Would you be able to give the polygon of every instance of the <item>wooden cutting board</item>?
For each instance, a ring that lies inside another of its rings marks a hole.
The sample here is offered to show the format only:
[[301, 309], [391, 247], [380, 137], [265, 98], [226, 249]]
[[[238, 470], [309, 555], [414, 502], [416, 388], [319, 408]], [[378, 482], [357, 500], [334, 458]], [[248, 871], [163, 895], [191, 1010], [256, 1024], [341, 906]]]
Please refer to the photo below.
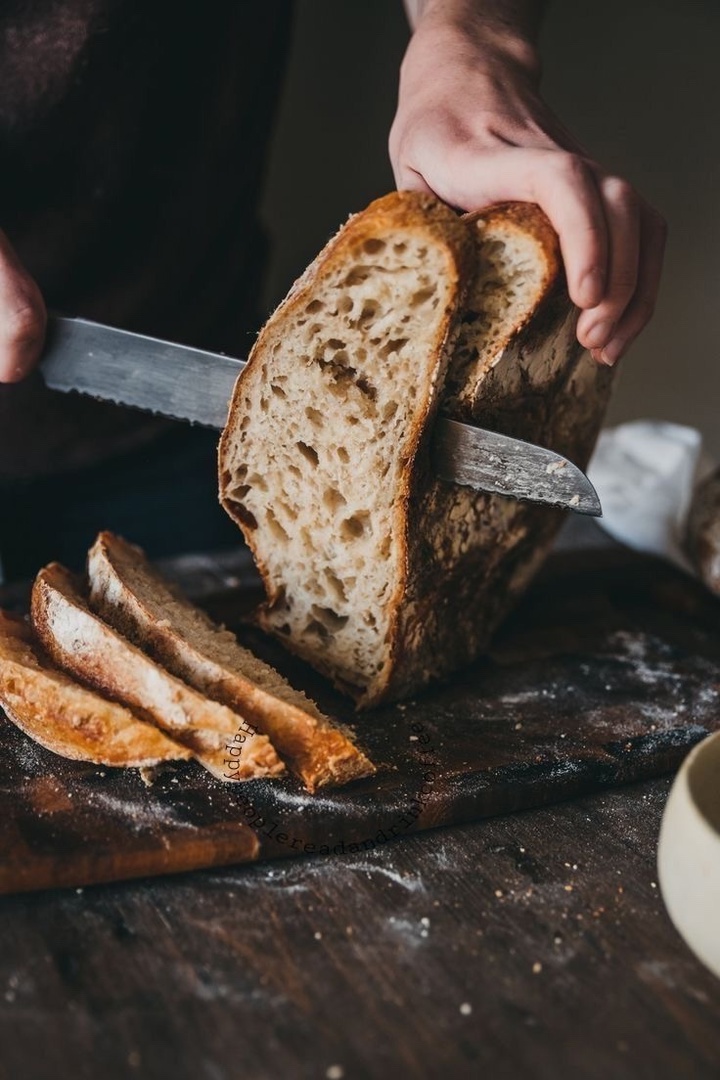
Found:
[[[350, 704], [298, 662], [292, 660], [247, 626], [239, 635], [356, 730], [358, 738], [378, 766], [378, 775], [335, 792], [310, 797], [293, 778], [224, 785], [193, 764], [163, 767], [149, 787], [136, 770], [116, 770], [63, 760], [35, 745], [0, 715], [0, 892], [74, 886], [289, 855], [333, 854], [381, 845], [414, 831], [523, 809], [673, 770], [693, 743], [720, 727], [720, 603], [693, 581], [660, 561], [615, 550], [556, 555], [498, 637], [489, 656], [414, 701], [357, 718]], [[207, 608], [230, 624], [237, 623], [255, 599], [253, 586], [243, 582], [207, 598]], [[191, 570], [185, 582], [192, 589], [197, 572]]]

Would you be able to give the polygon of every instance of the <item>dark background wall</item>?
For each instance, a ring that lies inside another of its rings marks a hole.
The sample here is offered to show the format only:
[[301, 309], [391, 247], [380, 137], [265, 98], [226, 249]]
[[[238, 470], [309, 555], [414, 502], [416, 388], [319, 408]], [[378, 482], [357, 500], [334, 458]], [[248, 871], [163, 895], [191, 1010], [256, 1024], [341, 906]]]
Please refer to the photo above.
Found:
[[[720, 79], [716, 52], [720, 43], [720, 0], [552, 0], [543, 32], [544, 93], [557, 112], [596, 158], [630, 179], [664, 214], [671, 225], [665, 274], [656, 317], [624, 361], [610, 416], [611, 423], [640, 416], [661, 417], [700, 426], [713, 453], [720, 457], [720, 126]], [[385, 145], [396, 98], [397, 70], [408, 35], [401, 0], [299, 0], [295, 39], [269, 173], [263, 213], [276, 243], [265, 295], [270, 308], [347, 214], [393, 186]]]

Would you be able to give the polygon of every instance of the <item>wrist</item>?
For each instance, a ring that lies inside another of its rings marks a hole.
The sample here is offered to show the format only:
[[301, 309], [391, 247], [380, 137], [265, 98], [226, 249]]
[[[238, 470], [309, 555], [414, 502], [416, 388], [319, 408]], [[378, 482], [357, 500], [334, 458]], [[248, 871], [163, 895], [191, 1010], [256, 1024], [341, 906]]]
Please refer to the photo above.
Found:
[[541, 61], [536, 41], [542, 4], [533, 0], [495, 0], [491, 3], [481, 0], [420, 0], [415, 4], [413, 21], [414, 29], [414, 53], [423, 44], [436, 55], [451, 54], [458, 59], [471, 65], [476, 72], [485, 71], [491, 76], [500, 69], [512, 69], [515, 74], [536, 84], [540, 83]]

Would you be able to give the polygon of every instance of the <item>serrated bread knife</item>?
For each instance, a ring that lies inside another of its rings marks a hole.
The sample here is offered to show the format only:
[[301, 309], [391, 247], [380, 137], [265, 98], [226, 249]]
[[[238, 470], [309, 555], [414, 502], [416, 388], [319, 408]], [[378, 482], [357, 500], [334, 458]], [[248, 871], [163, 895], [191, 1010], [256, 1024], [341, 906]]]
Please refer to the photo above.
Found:
[[[49, 320], [47, 344], [40, 368], [47, 386], [55, 391], [77, 392], [94, 398], [217, 429], [224, 428], [234, 383], [244, 366], [244, 361], [160, 340], [76, 318], [53, 317]], [[559, 507], [598, 517], [602, 512], [597, 492], [582, 471], [569, 460], [547, 449], [516, 439], [440, 417], [436, 423], [433, 448], [433, 465], [439, 478], [484, 491]]]

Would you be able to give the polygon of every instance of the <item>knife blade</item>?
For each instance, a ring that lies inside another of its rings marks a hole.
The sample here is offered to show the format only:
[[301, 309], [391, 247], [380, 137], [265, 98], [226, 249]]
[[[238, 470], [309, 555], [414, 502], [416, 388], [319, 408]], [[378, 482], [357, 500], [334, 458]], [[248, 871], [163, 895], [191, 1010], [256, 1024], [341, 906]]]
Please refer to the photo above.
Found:
[[[40, 368], [46, 384], [52, 390], [78, 393], [174, 419], [218, 429], [225, 427], [232, 390], [246, 362], [220, 354], [172, 343], [82, 319], [54, 316], [49, 319], [46, 345]], [[580, 513], [599, 517], [603, 511], [593, 485], [576, 465], [553, 451], [511, 437], [440, 417], [435, 424], [432, 452], [433, 467], [441, 479], [506, 496], [565, 508]]]

